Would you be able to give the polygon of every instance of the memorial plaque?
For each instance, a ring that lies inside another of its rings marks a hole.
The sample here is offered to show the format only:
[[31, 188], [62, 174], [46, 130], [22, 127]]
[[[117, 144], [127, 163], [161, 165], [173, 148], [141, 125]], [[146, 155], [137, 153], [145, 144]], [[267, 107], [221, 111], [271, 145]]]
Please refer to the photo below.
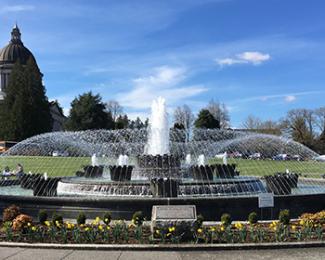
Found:
[[274, 207], [274, 197], [273, 193], [260, 193], [258, 197], [258, 204], [259, 208]]
[[158, 206], [153, 206], [152, 211], [152, 218], [151, 227], [153, 231], [154, 227], [161, 226], [176, 225], [182, 223], [183, 225], [185, 224], [190, 226], [195, 222], [197, 218], [196, 211], [196, 206], [194, 205], [156, 205]]

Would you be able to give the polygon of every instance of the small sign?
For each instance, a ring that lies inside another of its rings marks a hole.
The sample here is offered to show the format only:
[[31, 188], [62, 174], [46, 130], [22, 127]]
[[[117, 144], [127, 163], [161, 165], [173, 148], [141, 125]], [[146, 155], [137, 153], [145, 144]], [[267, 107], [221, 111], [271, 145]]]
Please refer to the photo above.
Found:
[[196, 220], [196, 209], [195, 205], [168, 205], [170, 206], [164, 205], [154, 205], [152, 209], [152, 220], [193, 220], [191, 219]]
[[258, 204], [259, 208], [274, 207], [274, 194], [272, 193], [260, 193], [258, 197]]

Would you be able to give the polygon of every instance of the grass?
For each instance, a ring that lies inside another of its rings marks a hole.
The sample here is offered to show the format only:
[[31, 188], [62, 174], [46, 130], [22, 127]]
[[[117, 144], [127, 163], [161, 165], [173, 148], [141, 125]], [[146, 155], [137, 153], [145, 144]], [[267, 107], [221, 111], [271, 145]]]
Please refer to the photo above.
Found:
[[9, 156], [7, 157], [0, 157], [0, 170], [2, 171], [5, 166], [9, 166], [10, 170], [15, 170], [18, 163], [22, 164], [25, 172], [42, 173], [46, 173], [50, 176], [74, 176], [77, 171], [82, 169], [84, 165], [88, 165], [92, 162], [90, 157], [61, 157], [29, 156]]
[[[228, 159], [229, 164], [235, 163], [237, 165], [237, 169], [240, 171], [240, 175], [247, 175], [260, 176], [271, 175], [277, 172], [285, 172], [287, 168], [291, 172], [299, 173], [303, 175], [306, 175], [310, 177], [321, 177], [325, 172], [325, 162], [307, 161], [277, 161], [268, 159], [262, 160], [237, 159]], [[209, 164], [222, 163], [222, 160], [218, 159], [210, 159]]]
[[[23, 165], [25, 172], [42, 173], [46, 172], [50, 176], [74, 176], [76, 171], [81, 170], [84, 165], [88, 165], [92, 162], [90, 157], [52, 157], [30, 156], [12, 156], [8, 157], [0, 157], [0, 170], [2, 171], [5, 166], [9, 166], [10, 170], [14, 170], [19, 162]], [[240, 171], [240, 175], [250, 175], [257, 176], [270, 175], [279, 172], [285, 172], [287, 168], [292, 172], [299, 173], [312, 177], [321, 177], [325, 172], [325, 162], [305, 161], [284, 161], [262, 160], [232, 159], [228, 159], [229, 164], [233, 163], [237, 164], [237, 169]], [[223, 162], [219, 159], [211, 159], [209, 163], [211, 164]]]

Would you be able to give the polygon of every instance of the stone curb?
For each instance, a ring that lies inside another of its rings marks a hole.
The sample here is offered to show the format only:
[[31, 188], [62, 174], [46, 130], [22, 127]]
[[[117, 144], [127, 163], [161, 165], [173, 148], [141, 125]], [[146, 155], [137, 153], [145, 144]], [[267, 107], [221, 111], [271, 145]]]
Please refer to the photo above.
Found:
[[154, 250], [156, 251], [161, 250], [186, 251], [209, 250], [248, 250], [271, 249], [299, 248], [321, 247], [325, 247], [325, 241], [313, 241], [311, 242], [290, 242], [268, 243], [250, 243], [228, 244], [161, 244], [159, 245], [141, 244], [77, 244], [33, 243], [35, 244], [29, 243], [1, 242], [0, 243], [0, 247], [19, 247], [23, 248], [44, 249], [61, 249], [84, 250], [133, 250], [137, 251]]

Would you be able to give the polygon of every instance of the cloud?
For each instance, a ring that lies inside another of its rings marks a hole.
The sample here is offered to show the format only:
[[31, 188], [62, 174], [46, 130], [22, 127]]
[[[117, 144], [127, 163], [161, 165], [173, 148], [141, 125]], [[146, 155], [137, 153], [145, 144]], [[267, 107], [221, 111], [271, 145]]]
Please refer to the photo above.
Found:
[[285, 102], [289, 103], [295, 101], [296, 100], [296, 96], [292, 95], [287, 95], [289, 96], [285, 96], [284, 101], [285, 99]]
[[35, 6], [31, 5], [6, 5], [8, 6], [4, 6], [0, 8], [0, 13], [11, 13], [16, 12], [31, 11], [35, 9]]
[[208, 90], [202, 85], [181, 86], [180, 83], [186, 79], [186, 70], [182, 67], [178, 67], [162, 66], [154, 69], [152, 74], [144, 77], [140, 77], [133, 80], [133, 87], [131, 91], [118, 94], [116, 98], [123, 106], [135, 109], [146, 109], [150, 107], [152, 100], [160, 96], [165, 98], [168, 100], [168, 104], [171, 105], [178, 103], [183, 100], [198, 95]]
[[248, 51], [236, 55], [232, 58], [230, 57], [222, 59], [216, 59], [216, 62], [221, 66], [230, 66], [236, 64], [248, 64], [259, 65], [264, 62], [270, 59], [271, 58], [270, 54], [258, 52], [254, 51], [255, 52], [248, 52]]

